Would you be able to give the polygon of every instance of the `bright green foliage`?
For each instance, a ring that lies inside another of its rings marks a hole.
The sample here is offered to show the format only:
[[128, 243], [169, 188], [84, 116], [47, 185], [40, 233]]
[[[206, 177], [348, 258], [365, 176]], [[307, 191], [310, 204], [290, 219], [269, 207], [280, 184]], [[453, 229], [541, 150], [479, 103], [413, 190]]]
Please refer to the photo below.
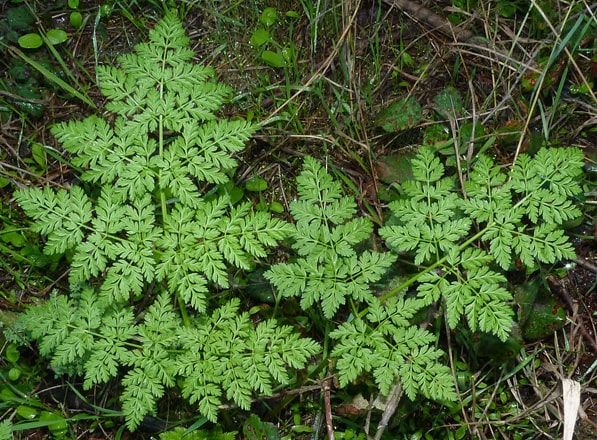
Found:
[[183, 353], [178, 360], [178, 373], [185, 378], [183, 386], [183, 395], [193, 402], [198, 402], [201, 413], [211, 420], [215, 420], [217, 407], [222, 401], [222, 389], [226, 390], [226, 398], [234, 400], [242, 409], [249, 409], [252, 390], [271, 395], [273, 391], [272, 385], [276, 383], [287, 384], [291, 381], [286, 367], [301, 368], [310, 356], [318, 351], [318, 345], [308, 339], [302, 339], [287, 326], [278, 326], [271, 320], [260, 322], [255, 329], [248, 314], [239, 312], [239, 300], [234, 300], [217, 310], [208, 318], [202, 318], [197, 326], [182, 329]]
[[408, 396], [413, 400], [418, 394], [438, 400], [451, 400], [456, 397], [449, 369], [438, 361], [444, 353], [434, 347], [435, 335], [409, 322], [416, 312], [425, 305], [421, 299], [395, 297], [382, 304], [371, 292], [369, 286], [380, 279], [397, 257], [386, 253], [357, 249], [372, 233], [373, 227], [371, 221], [362, 217], [355, 218], [356, 206], [354, 199], [343, 196], [341, 187], [316, 160], [308, 157], [305, 161], [303, 171], [297, 179], [299, 198], [289, 206], [296, 221], [296, 230], [292, 233], [293, 245], [299, 256], [294, 262], [275, 265], [265, 275], [283, 296], [300, 296], [302, 308], [306, 309], [318, 304], [326, 318], [332, 319], [346, 300], [350, 301], [356, 314], [359, 301], [362, 308], [369, 307], [369, 311], [364, 318], [358, 317], [343, 324], [329, 335], [337, 342], [330, 355], [338, 359], [336, 365], [341, 386], [345, 386], [365, 372], [372, 372], [382, 394], [388, 394], [393, 383], [399, 378]]
[[[70, 256], [70, 295], [53, 294], [46, 303], [29, 309], [18, 321], [58, 373], [82, 375], [86, 389], [120, 378], [122, 391], [120, 401], [129, 429], [135, 429], [146, 414], [156, 413], [157, 403], [169, 389], [177, 390], [208, 419], [216, 422], [218, 407], [229, 400], [247, 411], [254, 393], [272, 394], [276, 386], [292, 383], [291, 369], [300, 369], [320, 350], [319, 345], [270, 319], [254, 324], [238, 298], [223, 298], [220, 289], [228, 287], [231, 270], [250, 270], [279, 240], [290, 236], [296, 256], [288, 263], [276, 264], [264, 274], [282, 297], [299, 297], [302, 309], [318, 309], [328, 322], [343, 320], [331, 333], [331, 355], [342, 387], [369, 373], [383, 394], [389, 394], [398, 382], [410, 400], [421, 396], [439, 401], [456, 400], [454, 382], [435, 335], [415, 321], [428, 308], [441, 309], [451, 329], [465, 320], [471, 330], [491, 333], [506, 341], [514, 318], [504, 272], [519, 262], [529, 271], [575, 255], [563, 232], [564, 223], [581, 215], [573, 200], [581, 194], [582, 153], [574, 148], [542, 150], [533, 158], [522, 154], [509, 172], [503, 171], [484, 155], [477, 156], [461, 189], [430, 148], [422, 148], [412, 162], [413, 179], [399, 185], [403, 196], [390, 204], [392, 219], [378, 231], [394, 253], [366, 249], [375, 232], [371, 220], [357, 216], [357, 204], [314, 158], [307, 158], [297, 182], [298, 198], [289, 205], [296, 224], [290, 225], [218, 193], [213, 186], [227, 183], [236, 163], [232, 153], [241, 151], [256, 127], [244, 120], [231, 121], [215, 117], [231, 90], [212, 80], [213, 70], [190, 63], [192, 54], [180, 22], [170, 14], [150, 32], [150, 42], [137, 45], [133, 54], [121, 56], [117, 67], [98, 66], [98, 76], [112, 119], [95, 117], [56, 125], [52, 131], [82, 171], [83, 186], [75, 184], [69, 189], [22, 189], [14, 197], [33, 220], [31, 229], [47, 236], [44, 253]], [[397, 259], [411, 259], [418, 271], [394, 290], [378, 298], [371, 289]]]
[[122, 376], [122, 406], [129, 428], [135, 429], [146, 414], [153, 413], [166, 388], [181, 386], [182, 392], [209, 420], [216, 420], [217, 406], [227, 398], [248, 409], [252, 392], [272, 393], [274, 386], [291, 382], [288, 368], [303, 368], [308, 358], [318, 352], [318, 345], [308, 339], [300, 339], [289, 327], [279, 326], [273, 321], [263, 321], [255, 328], [247, 314], [239, 312], [239, 300], [232, 300], [214, 311], [213, 290], [228, 287], [230, 268], [248, 269], [293, 228], [265, 212], [253, 212], [249, 203], [232, 204], [226, 196], [214, 196], [213, 185], [227, 182], [236, 162], [231, 153], [241, 151], [256, 127], [243, 120], [216, 119], [216, 114], [230, 94], [229, 88], [211, 80], [213, 69], [190, 63], [194, 53], [186, 47], [189, 41], [177, 17], [169, 15], [150, 32], [150, 42], [137, 45], [134, 53], [119, 57], [117, 66], [97, 66], [100, 89], [109, 100], [106, 108], [115, 115], [113, 122], [95, 116], [54, 126], [52, 132], [72, 156], [72, 164], [84, 170], [80, 176], [85, 185], [55, 191], [49, 188], [18, 190], [14, 196], [33, 221], [32, 229], [47, 236], [45, 254], [70, 254], [70, 296], [54, 295], [44, 304], [30, 309], [19, 322], [39, 344], [40, 353], [50, 358], [56, 372], [83, 375], [85, 389]]
[[167, 293], [162, 293], [146, 311], [141, 322], [136, 323], [133, 308], [110, 305], [88, 286], [77, 299], [54, 295], [43, 305], [33, 308], [21, 318], [21, 322], [31, 333], [33, 339], [41, 339], [40, 354], [52, 357], [51, 366], [57, 373], [83, 374], [86, 389], [115, 377], [122, 366], [128, 367], [122, 382], [124, 389], [121, 399], [128, 426], [134, 429], [148, 412], [154, 412], [157, 400], [163, 396], [166, 388], [174, 387], [178, 381], [182, 381], [182, 394], [192, 403], [197, 402], [200, 412], [212, 421], [216, 420], [217, 408], [226, 397], [248, 410], [252, 391], [271, 395], [273, 384], [289, 384], [290, 380], [287, 367], [301, 368], [310, 356], [317, 353], [319, 347], [312, 340], [300, 338], [289, 326], [278, 326], [274, 320], [263, 321], [255, 328], [248, 314], [239, 312], [239, 302], [236, 298], [214, 311], [210, 317], [203, 315], [194, 319], [190, 326], [185, 326], [171, 303]]
[[499, 186], [500, 177], [490, 171], [494, 163], [485, 156], [476, 167], [467, 189], [482, 209], [478, 210], [474, 201], [463, 204], [464, 211], [475, 219], [486, 224], [486, 231], [482, 238], [490, 243], [490, 250], [502, 268], [507, 269], [512, 262], [512, 254], [518, 255], [523, 264], [533, 268], [537, 261], [544, 263], [552, 263], [560, 259], [573, 258], [573, 246], [568, 243], [561, 226], [564, 222], [580, 217], [581, 213], [571, 199], [583, 193], [579, 182], [583, 165], [583, 154], [579, 149], [568, 148], [566, 149], [541, 149], [534, 158], [522, 154], [510, 173], [510, 181], [505, 185]]
[[305, 160], [303, 171], [297, 179], [299, 198], [289, 206], [297, 224], [291, 235], [297, 258], [289, 263], [274, 265], [265, 275], [283, 296], [299, 296], [303, 309], [319, 307], [326, 318], [333, 319], [344, 304], [350, 302], [352, 316], [329, 334], [334, 342], [330, 356], [334, 359], [340, 385], [345, 386], [367, 373], [371, 374], [382, 394], [389, 394], [398, 381], [406, 395], [413, 400], [420, 396], [440, 401], [455, 400], [457, 396], [451, 371], [443, 361], [444, 353], [437, 348], [437, 336], [412, 321], [429, 307], [444, 307], [447, 324], [454, 329], [464, 318], [471, 330], [495, 334], [502, 340], [508, 339], [514, 316], [504, 271], [518, 259], [532, 271], [541, 263], [552, 263], [575, 255], [564, 234], [561, 223], [581, 215], [572, 198], [582, 193], [579, 183], [584, 155], [577, 149], [541, 150], [534, 159], [523, 154], [508, 175], [485, 156], [478, 156], [465, 186], [466, 198], [453, 177], [446, 177], [445, 168], [430, 148], [422, 148], [412, 162], [413, 179], [400, 185], [403, 197], [389, 204], [394, 217], [379, 231], [389, 246], [422, 268], [394, 290], [378, 299], [368, 287], [377, 282], [395, 260], [395, 255], [363, 250], [363, 242], [371, 236], [372, 226], [368, 219], [355, 217], [356, 209], [353, 199], [343, 196], [341, 187], [312, 157]]
[[444, 167], [430, 149], [423, 148], [413, 163], [414, 179], [401, 185], [404, 197], [389, 205], [397, 223], [380, 229], [380, 234], [394, 250], [411, 252], [415, 264], [429, 267], [417, 276], [419, 298], [427, 305], [440, 301], [445, 304], [448, 323], [453, 329], [464, 316], [471, 329], [492, 333], [503, 340], [507, 339], [514, 314], [508, 303], [512, 297], [505, 287], [506, 280], [501, 271], [511, 269], [516, 259], [533, 271], [539, 263], [553, 263], [559, 260], [575, 257], [573, 248], [564, 234], [562, 223], [582, 215], [571, 199], [583, 193], [578, 178], [582, 174], [583, 154], [577, 149], [543, 149], [533, 158], [523, 154], [507, 175], [486, 156], [480, 155], [474, 163], [470, 178], [465, 184], [466, 198], [462, 197], [453, 177], [444, 177]]
[[330, 320], [341, 306], [345, 304], [347, 299], [367, 302], [372, 300], [373, 296], [369, 289], [369, 284], [378, 281], [395, 260], [395, 255], [366, 251], [357, 253], [355, 246], [369, 238], [373, 230], [372, 221], [363, 217], [354, 217], [356, 213], [356, 204], [353, 198], [343, 196], [341, 187], [323, 168], [315, 159], [309, 157], [305, 160], [303, 172], [297, 178], [299, 199], [290, 203], [290, 210], [296, 221], [295, 229], [291, 236], [295, 242], [293, 246], [299, 256], [296, 262], [274, 265], [265, 275], [284, 297], [300, 296], [302, 309], [308, 309], [314, 304], [320, 305], [325, 317]]
[[240, 151], [256, 127], [245, 121], [216, 120], [213, 112], [220, 108], [230, 91], [226, 86], [207, 80], [215, 73], [209, 68], [189, 63], [194, 53], [185, 47], [189, 43], [181, 26], [170, 16], [150, 33], [151, 43], [140, 43], [135, 53], [119, 57], [120, 67], [98, 66], [98, 76], [102, 92], [110, 99], [107, 108], [118, 115], [113, 125], [95, 116], [54, 126], [52, 132], [73, 156], [72, 163], [84, 169], [81, 180], [101, 185], [100, 195], [92, 202], [81, 187], [54, 192], [49, 188], [17, 191], [15, 195], [25, 212], [34, 219], [33, 229], [48, 236], [45, 253], [52, 254], [74, 251], [69, 281], [75, 285], [107, 273], [99, 291], [117, 301], [140, 295], [144, 286], [155, 281], [166, 281], [170, 289], [198, 310], [204, 311], [208, 282], [227, 287], [226, 263], [231, 263], [244, 269], [248, 268], [252, 259], [266, 256], [264, 246], [270, 246], [285, 236], [288, 226], [262, 213], [251, 213], [248, 203], [231, 209], [225, 196], [206, 202], [202, 188], [205, 183], [221, 183], [228, 180], [227, 172], [237, 164], [229, 153]]
[[160, 434], [160, 440], [234, 440], [238, 437], [236, 432], [229, 432], [223, 433], [221, 429], [216, 428], [210, 431], [202, 430], [197, 430], [186, 433], [186, 429], [178, 427], [170, 431]]
[[12, 427], [10, 421], [6, 420], [1, 422], [0, 423], [0, 440], [8, 440], [12, 439]]
[[280, 440], [280, 434], [277, 427], [272, 422], [263, 422], [257, 414], [251, 414], [246, 420], [243, 427], [243, 432], [245, 440]]
[[384, 303], [376, 299], [371, 302], [368, 313], [364, 319], [359, 317], [342, 325], [331, 334], [332, 338], [338, 340], [331, 355], [338, 358], [337, 367], [341, 386], [345, 386], [365, 372], [371, 372], [382, 394], [388, 395], [398, 377], [406, 394], [413, 401], [418, 395], [437, 400], [455, 400], [456, 396], [451, 373], [448, 367], [439, 362], [444, 352], [435, 348], [436, 336], [419, 326], [410, 324], [410, 320], [423, 305], [422, 301], [412, 298], [394, 297]]

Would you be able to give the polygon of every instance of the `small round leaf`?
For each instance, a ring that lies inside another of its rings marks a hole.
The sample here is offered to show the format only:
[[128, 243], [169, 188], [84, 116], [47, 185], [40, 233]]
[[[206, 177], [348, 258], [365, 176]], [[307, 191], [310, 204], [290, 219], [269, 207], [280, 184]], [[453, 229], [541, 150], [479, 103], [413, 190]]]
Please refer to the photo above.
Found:
[[81, 13], [77, 11], [75, 11], [70, 14], [70, 23], [74, 28], [78, 29], [82, 26], [83, 18]]
[[19, 399], [13, 391], [6, 387], [2, 387], [4, 388], [0, 388], [0, 402], [15, 402]]
[[272, 7], [267, 7], [263, 12], [260, 17], [259, 21], [264, 25], [269, 27], [276, 23], [277, 19], [277, 13], [276, 9]]
[[43, 145], [35, 141], [32, 146], [32, 156], [35, 162], [39, 165], [42, 170], [46, 170], [47, 163], [47, 159], [45, 150]]
[[39, 34], [34, 33], [30, 33], [19, 37], [18, 42], [19, 46], [26, 49], [35, 49], [41, 47], [43, 44], [43, 40]]
[[42, 411], [39, 420], [47, 424], [48, 428], [53, 435], [57, 437], [63, 437], [68, 431], [68, 424], [65, 418], [60, 415], [60, 414], [48, 411]]
[[279, 214], [284, 212], [284, 206], [279, 202], [275, 201], [270, 203], [269, 208], [270, 211]]
[[8, 377], [10, 381], [17, 381], [21, 376], [22, 372], [19, 368], [15, 367], [12, 367], [8, 372]]
[[19, 405], [16, 409], [16, 414], [21, 418], [25, 420], [32, 420], [38, 417], [39, 414], [37, 409], [30, 407], [26, 405]]
[[292, 46], [288, 46], [283, 49], [281, 53], [284, 59], [287, 64], [291, 64], [294, 60], [295, 54], [294, 50]]
[[114, 8], [115, 7], [111, 4], [109, 3], [105, 3], [100, 6], [100, 14], [102, 18], [108, 18], [112, 15]]
[[250, 40], [250, 44], [255, 47], [259, 47], [263, 45], [269, 41], [270, 39], [270, 34], [268, 30], [262, 28], [258, 28], [260, 29], [255, 30], [252, 35]]
[[280, 68], [286, 66], [286, 62], [284, 56], [280, 53], [267, 50], [262, 53], [261, 57], [264, 62], [271, 66], [276, 68]]
[[410, 54], [406, 52], [403, 52], [401, 56], [401, 60], [404, 65], [410, 68], [412, 68], [414, 65], [414, 61]]
[[[9, 243], [13, 246], [18, 248], [23, 246], [26, 244], [26, 240], [24, 236], [17, 230], [9, 227], [3, 230], [0, 234], [0, 239], [5, 243]], [[8, 358], [8, 350], [7, 352], [7, 359], [11, 362], [16, 362]], [[0, 182], [0, 189], [2, 186], [2, 182]]]
[[63, 30], [59, 29], [52, 29], [48, 31], [47, 35], [48, 39], [52, 45], [55, 45], [60, 44], [66, 41], [68, 37], [67, 33]]
[[257, 192], [263, 191], [267, 189], [268, 186], [266, 181], [263, 179], [259, 177], [253, 177], [253, 178], [249, 180], [245, 183], [245, 187], [248, 191]]
[[8, 362], [13, 363], [17, 363], [20, 357], [20, 352], [16, 344], [12, 343], [6, 347], [5, 354], [5, 358]]

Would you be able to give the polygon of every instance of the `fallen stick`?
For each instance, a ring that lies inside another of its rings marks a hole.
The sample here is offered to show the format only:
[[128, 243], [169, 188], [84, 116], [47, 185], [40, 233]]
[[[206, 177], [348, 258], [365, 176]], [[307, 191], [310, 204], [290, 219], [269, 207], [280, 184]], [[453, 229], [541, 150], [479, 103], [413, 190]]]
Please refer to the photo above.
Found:
[[383, 0], [385, 4], [396, 7], [409, 15], [419, 22], [422, 22], [433, 30], [442, 33], [445, 37], [453, 38], [459, 42], [466, 42], [475, 37], [474, 33], [465, 29], [460, 29], [454, 26], [444, 17], [434, 12], [430, 9], [413, 0]]

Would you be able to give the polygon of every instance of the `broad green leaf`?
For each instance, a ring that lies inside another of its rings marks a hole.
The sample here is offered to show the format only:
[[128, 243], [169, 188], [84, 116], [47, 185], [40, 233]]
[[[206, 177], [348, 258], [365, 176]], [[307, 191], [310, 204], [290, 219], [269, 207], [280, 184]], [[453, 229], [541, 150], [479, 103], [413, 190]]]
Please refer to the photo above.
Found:
[[381, 126], [386, 132], [393, 133], [414, 127], [420, 120], [422, 116], [422, 110], [420, 105], [416, 99], [412, 96], [408, 96], [407, 98], [401, 98], [388, 106], [379, 114], [376, 121], [376, 125]]
[[283, 54], [279, 52], [274, 52], [270, 50], [266, 50], [262, 52], [261, 57], [262, 60], [269, 65], [276, 68], [281, 68], [286, 66], [286, 60]]
[[436, 110], [442, 118], [449, 119], [455, 119], [463, 112], [463, 101], [460, 92], [453, 87], [449, 86], [438, 94], [435, 98]]
[[250, 43], [255, 47], [260, 47], [267, 43], [270, 39], [271, 38], [270, 33], [267, 29], [259, 28], [254, 31], [250, 39]]
[[83, 17], [81, 13], [77, 11], [75, 11], [70, 13], [69, 17], [69, 21], [72, 26], [76, 29], [82, 28], [81, 27], [83, 23]]
[[261, 23], [266, 26], [269, 27], [276, 23], [278, 18], [278, 14], [276, 9], [272, 7], [268, 7], [266, 8], [265, 8], [261, 15], [259, 19], [260, 23]]
[[39, 34], [35, 33], [31, 33], [21, 36], [18, 40], [19, 46], [26, 49], [35, 49], [41, 47], [43, 44], [43, 39]]
[[281, 52], [282, 56], [284, 59], [286, 63], [286, 65], [288, 65], [294, 62], [296, 53], [295, 52], [294, 45], [290, 45], [284, 47]]
[[4, 230], [0, 231], [0, 239], [5, 243], [9, 243], [13, 246], [18, 248], [24, 246], [27, 242], [27, 240], [23, 234], [15, 227], [7, 226]]
[[20, 357], [20, 352], [16, 344], [12, 343], [6, 346], [4, 354], [4, 358], [10, 363], [15, 365], [18, 361]]
[[271, 422], [263, 422], [256, 414], [252, 414], [245, 422], [243, 428], [243, 432], [246, 440], [278, 440], [280, 437], [278, 430]]
[[566, 322], [566, 310], [559, 301], [550, 294], [544, 294], [536, 301], [531, 306], [528, 319], [522, 328], [522, 334], [525, 340], [530, 341], [538, 340], [548, 337], [556, 331], [563, 327]]
[[64, 30], [58, 29], [52, 29], [47, 32], [47, 37], [51, 44], [53, 45], [60, 44], [66, 41], [68, 37], [68, 35]]
[[33, 145], [31, 150], [33, 158], [42, 171], [46, 170], [47, 163], [47, 159], [45, 150], [43, 145], [37, 142], [36, 141]]
[[257, 192], [261, 192], [266, 190], [268, 186], [267, 182], [263, 179], [259, 177], [255, 176], [245, 182], [245, 187], [248, 191]]
[[279, 202], [275, 201], [269, 204], [269, 210], [274, 213], [280, 214], [284, 212], [285, 210], [284, 206]]
[[414, 61], [410, 54], [408, 52], [404, 51], [403, 51], [401, 56], [401, 60], [404, 65], [412, 68], [414, 65]]

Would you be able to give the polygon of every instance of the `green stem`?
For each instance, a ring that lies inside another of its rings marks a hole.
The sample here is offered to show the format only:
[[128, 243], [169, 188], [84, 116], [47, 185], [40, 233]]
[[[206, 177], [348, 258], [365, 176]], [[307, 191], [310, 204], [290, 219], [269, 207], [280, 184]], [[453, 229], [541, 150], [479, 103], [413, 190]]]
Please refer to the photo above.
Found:
[[176, 292], [176, 296], [178, 303], [180, 311], [184, 326], [186, 327], [190, 327], [191, 323], [190, 322], [190, 318], [189, 318], [185, 303], [181, 296], [179, 292]]
[[[159, 121], [158, 128], [159, 156], [162, 157], [164, 152], [164, 142], [163, 119], [163, 115], [159, 115]], [[167, 216], [167, 202], [166, 195], [164, 190], [159, 190], [161, 210], [162, 214], [162, 225], [165, 227]], [[158, 177], [158, 186], [162, 186], [160, 184], [162, 177], [162, 171], [160, 170]]]
[[[383, 302], [396, 295], [413, 284], [422, 276], [432, 271], [438, 267], [444, 264], [448, 257], [448, 255], [446, 255], [433, 264], [422, 271], [417, 273], [406, 281], [390, 291], [381, 297], [379, 301]], [[459, 252], [460, 252], [469, 247], [473, 243], [482, 237], [489, 229], [495, 225], [496, 220], [492, 219], [485, 227], [463, 243], [458, 248]], [[525, 203], [528, 197], [526, 195], [521, 199], [512, 207], [512, 211]], [[361, 317], [367, 313], [368, 308], [366, 308], [360, 312], [358, 316]]]
[[[430, 266], [414, 275], [410, 278], [381, 297], [379, 301], [384, 302], [399, 293], [413, 284], [422, 276], [432, 271], [445, 263], [448, 258], [448, 255], [446, 255]], [[461, 251], [465, 249], [484, 235], [493, 224], [491, 223], [460, 245], [458, 249]], [[365, 308], [359, 313], [359, 317], [365, 316], [369, 308]]]
[[[185, 303], [179, 292], [176, 292], [176, 298], [178, 303], [181, 316], [185, 327], [190, 327], [190, 320]], [[162, 217], [162, 228], [165, 233], [165, 227], [168, 214], [167, 207], [167, 202], [166, 195], [164, 190], [159, 190], [160, 201]], [[163, 157], [164, 149], [164, 132], [163, 115], [159, 115], [158, 132], [159, 155]], [[161, 181], [162, 177], [161, 169], [158, 176], [158, 181]]]

